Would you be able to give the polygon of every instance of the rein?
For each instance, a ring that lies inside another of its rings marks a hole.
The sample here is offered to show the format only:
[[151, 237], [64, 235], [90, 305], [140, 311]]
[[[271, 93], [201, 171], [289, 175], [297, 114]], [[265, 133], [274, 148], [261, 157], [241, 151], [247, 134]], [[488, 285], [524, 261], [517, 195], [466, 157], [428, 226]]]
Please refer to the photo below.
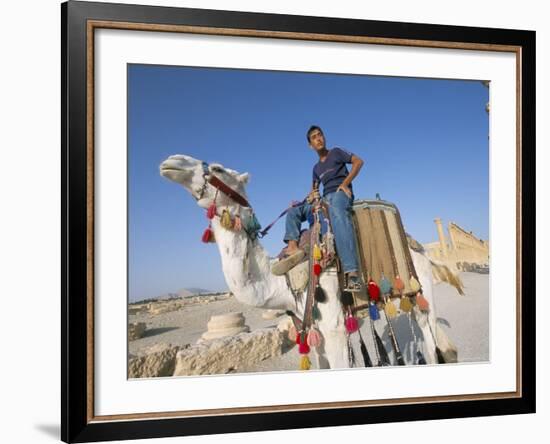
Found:
[[[202, 161], [203, 177], [204, 182], [198, 197], [197, 200], [203, 199], [208, 183], [229, 197], [234, 201], [243, 207], [248, 208], [252, 208], [250, 204], [246, 198], [223, 182], [222, 180], [210, 173], [208, 162]], [[294, 203], [287, 208], [272, 222], [268, 226], [258, 233], [258, 238], [263, 238], [278, 220], [282, 218], [291, 208], [302, 205], [306, 202], [307, 197], [302, 200], [302, 201]]]

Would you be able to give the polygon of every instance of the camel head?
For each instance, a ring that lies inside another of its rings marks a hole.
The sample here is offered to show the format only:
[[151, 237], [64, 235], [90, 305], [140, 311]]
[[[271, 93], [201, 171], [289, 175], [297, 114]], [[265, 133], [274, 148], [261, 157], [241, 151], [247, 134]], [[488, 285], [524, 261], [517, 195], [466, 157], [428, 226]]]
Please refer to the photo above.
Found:
[[[197, 204], [201, 207], [207, 209], [213, 201], [217, 191], [215, 187], [205, 182], [204, 174], [207, 173], [215, 176], [244, 197], [246, 197], [246, 192], [245, 188], [249, 178], [248, 173], [240, 173], [236, 171], [225, 167], [218, 163], [208, 164], [204, 165], [203, 162], [192, 157], [178, 154], [169, 157], [160, 164], [160, 174], [168, 179], [181, 185], [197, 200]], [[231, 207], [238, 205], [222, 192], [218, 192], [216, 199], [216, 205]]]

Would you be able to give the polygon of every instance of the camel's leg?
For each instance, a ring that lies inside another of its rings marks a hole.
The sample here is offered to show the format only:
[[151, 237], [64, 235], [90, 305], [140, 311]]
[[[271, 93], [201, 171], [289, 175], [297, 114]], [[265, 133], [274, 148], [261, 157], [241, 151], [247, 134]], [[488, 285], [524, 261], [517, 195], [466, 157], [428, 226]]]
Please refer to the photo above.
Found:
[[423, 313], [416, 306], [414, 310], [414, 315], [422, 332], [424, 343], [424, 355], [428, 364], [437, 364], [436, 345], [432, 331], [435, 335], [435, 307], [433, 293], [433, 276], [429, 259], [425, 256], [411, 250], [411, 253], [418, 278], [422, 286], [422, 291], [423, 295], [428, 302], [430, 309], [428, 313]]
[[318, 322], [319, 329], [323, 339], [323, 344], [318, 351], [320, 354], [320, 368], [328, 362], [330, 368], [349, 368], [347, 335], [339, 295], [339, 288], [337, 275], [335, 270], [327, 270], [320, 276], [320, 284], [326, 295], [326, 302], [316, 304], [321, 314], [321, 318]]
[[316, 348], [314, 354], [316, 367], [319, 369], [327, 369], [331, 368], [330, 364], [327, 358], [325, 347], [323, 342], [320, 346]]
[[431, 333], [428, 325], [429, 317], [427, 313], [421, 312], [416, 306], [413, 311], [414, 315], [413, 315], [422, 333], [422, 338], [423, 340], [421, 344], [418, 345], [422, 347], [423, 354], [426, 360], [427, 364], [436, 364], [438, 363], [436, 351], [436, 345]]
[[419, 280], [422, 286], [423, 294], [429, 304], [430, 309], [428, 313], [423, 313], [415, 307], [415, 315], [421, 330], [424, 337], [424, 343], [425, 357], [428, 364], [437, 363], [437, 356], [435, 350], [436, 344], [449, 362], [456, 360], [456, 349], [442, 328], [437, 325], [436, 318], [436, 312], [433, 289], [433, 276], [431, 268], [431, 264], [428, 258], [411, 250], [412, 257]]

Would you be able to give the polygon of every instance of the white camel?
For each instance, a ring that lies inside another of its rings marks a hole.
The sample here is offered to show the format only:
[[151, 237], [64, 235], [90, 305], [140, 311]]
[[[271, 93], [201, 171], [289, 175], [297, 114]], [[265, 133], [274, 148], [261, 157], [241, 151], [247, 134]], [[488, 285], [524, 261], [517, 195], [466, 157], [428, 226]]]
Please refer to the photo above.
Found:
[[[272, 260], [258, 239], [251, 240], [245, 232], [225, 229], [221, 225], [219, 217], [214, 217], [211, 222], [214, 237], [220, 252], [223, 272], [229, 289], [240, 302], [259, 308], [293, 310], [300, 319], [303, 315], [305, 295], [296, 300], [288, 286], [284, 276], [275, 276], [270, 272]], [[206, 210], [216, 198], [217, 207], [228, 208], [231, 212], [246, 211], [230, 197], [207, 182], [205, 174], [215, 176], [246, 199], [246, 188], [249, 177], [248, 173], [241, 173], [214, 163], [210, 165], [186, 155], [173, 155], [160, 164], [160, 175], [181, 185], [196, 199], [198, 206]], [[350, 368], [347, 335], [340, 300], [340, 292], [337, 273], [335, 267], [329, 267], [320, 274], [320, 284], [326, 295], [326, 302], [317, 304], [321, 315], [318, 326], [323, 339], [321, 346], [316, 349], [316, 363], [318, 368]], [[411, 249], [411, 256], [425, 297], [429, 302], [431, 309], [428, 314], [415, 310], [414, 314], [421, 333], [417, 339], [428, 364], [437, 363], [436, 344], [445, 355], [453, 355], [456, 350], [436, 321], [432, 284], [435, 266], [438, 270], [436, 278], [454, 282], [452, 273], [431, 261], [426, 256]], [[403, 353], [406, 364], [414, 364], [414, 357], [409, 353]], [[402, 337], [399, 344], [403, 345]]]

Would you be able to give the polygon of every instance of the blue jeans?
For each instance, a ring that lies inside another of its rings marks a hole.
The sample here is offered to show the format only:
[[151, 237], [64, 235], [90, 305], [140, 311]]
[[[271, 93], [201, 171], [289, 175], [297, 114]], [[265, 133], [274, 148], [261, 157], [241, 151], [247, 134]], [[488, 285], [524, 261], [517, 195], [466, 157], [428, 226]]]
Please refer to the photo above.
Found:
[[[322, 198], [328, 205], [331, 223], [335, 238], [336, 247], [336, 251], [342, 263], [344, 273], [358, 271], [358, 264], [354, 229], [351, 217], [353, 198], [349, 198], [343, 191], [336, 191], [326, 195]], [[302, 222], [306, 221], [312, 210], [312, 205], [307, 203], [290, 209], [286, 216], [286, 228], [284, 241], [294, 240], [298, 241]]]

